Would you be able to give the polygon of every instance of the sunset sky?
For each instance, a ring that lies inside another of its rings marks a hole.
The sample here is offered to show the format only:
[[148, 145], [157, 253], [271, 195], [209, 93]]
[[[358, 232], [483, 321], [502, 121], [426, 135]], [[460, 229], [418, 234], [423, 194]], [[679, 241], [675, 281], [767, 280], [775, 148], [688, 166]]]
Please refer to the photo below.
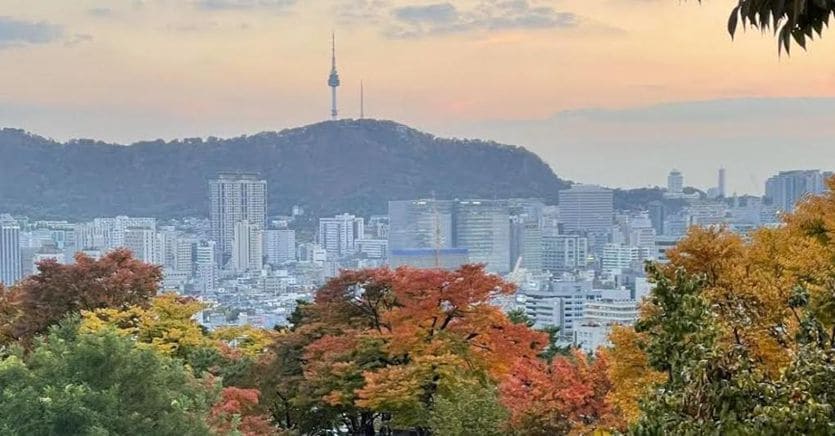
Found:
[[661, 184], [672, 167], [683, 170], [687, 182], [705, 189], [713, 184], [717, 167], [727, 167], [730, 191], [760, 193], [764, 179], [778, 169], [807, 168], [835, 169], [835, 31], [825, 31], [824, 39], [780, 58], [773, 35], [750, 30], [731, 41], [726, 30], [727, 15], [736, 0], [589, 0], [477, 0], [471, 1], [355, 0], [0, 0], [0, 126], [14, 127], [62, 140], [79, 137], [125, 142], [147, 139], [201, 136], [234, 136], [309, 124], [327, 118], [329, 106], [328, 76], [331, 29], [337, 34], [341, 116], [358, 117], [360, 80], [365, 83], [367, 116], [398, 121], [435, 134], [493, 139], [524, 146], [541, 155], [561, 177], [622, 187]]

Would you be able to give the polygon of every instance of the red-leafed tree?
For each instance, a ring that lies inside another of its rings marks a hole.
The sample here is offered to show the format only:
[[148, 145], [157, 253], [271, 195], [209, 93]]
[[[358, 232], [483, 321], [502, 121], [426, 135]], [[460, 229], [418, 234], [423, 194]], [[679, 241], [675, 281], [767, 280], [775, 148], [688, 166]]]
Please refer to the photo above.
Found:
[[608, 365], [606, 355], [601, 353], [592, 360], [579, 350], [575, 350], [570, 357], [556, 357], [550, 365], [540, 360], [530, 359], [519, 360], [501, 385], [500, 390], [502, 401], [510, 413], [509, 425], [512, 430], [525, 435], [551, 435], [617, 426], [612, 408], [605, 398], [612, 387], [606, 372]]
[[222, 390], [220, 399], [212, 408], [209, 419], [212, 430], [217, 434], [240, 434], [244, 436], [267, 436], [280, 434], [278, 430], [270, 423], [269, 418], [264, 415], [259, 405], [260, 392], [256, 389], [245, 389], [234, 387], [227, 387]]
[[27, 344], [35, 335], [43, 333], [52, 325], [71, 313], [110, 307], [119, 308], [134, 305], [146, 306], [150, 298], [155, 295], [161, 279], [161, 268], [135, 260], [129, 250], [116, 250], [97, 260], [79, 253], [73, 265], [62, 265], [51, 259], [38, 263], [38, 272], [5, 291], [4, 297], [5, 315], [0, 332], [0, 342], [19, 341]]

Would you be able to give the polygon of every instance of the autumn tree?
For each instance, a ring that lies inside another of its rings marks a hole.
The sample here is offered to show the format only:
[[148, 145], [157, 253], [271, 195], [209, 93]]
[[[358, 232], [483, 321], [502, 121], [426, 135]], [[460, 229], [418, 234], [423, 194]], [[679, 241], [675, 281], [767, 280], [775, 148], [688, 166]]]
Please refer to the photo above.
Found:
[[459, 383], [480, 383], [484, 386], [504, 378], [519, 358], [535, 359], [548, 343], [545, 335], [531, 330], [524, 324], [514, 324], [497, 308], [489, 304], [490, 298], [498, 294], [514, 292], [513, 287], [499, 278], [485, 273], [482, 267], [470, 265], [456, 271], [424, 270], [409, 268], [369, 270], [345, 272], [325, 285], [317, 294], [314, 304], [306, 308], [295, 334], [303, 346], [287, 348], [288, 352], [301, 353], [301, 378], [295, 390], [300, 396], [318, 401], [317, 410], [329, 410], [355, 434], [373, 434], [375, 422], [381, 413], [392, 414], [394, 426], [429, 433], [431, 413], [437, 396], [454, 391]]
[[593, 360], [586, 356], [582, 351], [575, 349], [570, 356], [558, 356], [550, 363], [538, 360], [519, 360], [500, 386], [502, 402], [510, 412], [509, 429], [519, 435], [549, 435], [566, 434], [572, 431], [579, 432], [610, 428], [619, 425], [614, 415], [614, 411], [606, 399], [611, 387], [607, 374], [608, 360], [605, 354], [598, 354]]
[[259, 406], [260, 392], [256, 389], [243, 389], [235, 387], [227, 387], [222, 390], [220, 400], [212, 407], [208, 421], [214, 433], [223, 435], [232, 434], [244, 436], [277, 436], [280, 432], [272, 425]]
[[706, 298], [702, 295], [704, 281], [690, 276], [680, 268], [672, 280], [655, 268], [649, 268], [656, 285], [651, 294], [653, 310], [639, 321], [636, 330], [646, 333], [648, 343], [645, 348], [650, 365], [656, 370], [668, 373], [666, 380], [650, 393], [641, 404], [642, 415], [630, 428], [634, 434], [780, 434], [828, 434], [835, 423], [835, 414], [829, 401], [835, 390], [835, 382], [831, 380], [833, 356], [832, 339], [827, 330], [808, 308], [809, 294], [805, 288], [796, 287], [786, 304], [791, 310], [801, 314], [798, 319], [799, 327], [795, 333], [797, 354], [790, 364], [776, 376], [769, 374], [752, 355], [743, 343], [726, 344], [721, 341], [721, 327]]
[[614, 326], [609, 336], [612, 346], [607, 350], [608, 356], [607, 374], [612, 386], [607, 396], [607, 400], [615, 409], [625, 424], [633, 424], [640, 416], [640, 401], [667, 379], [665, 373], [656, 370], [649, 365], [648, 359], [644, 350], [647, 345], [646, 333], [639, 333], [631, 326]]
[[121, 308], [133, 305], [146, 306], [150, 297], [155, 295], [161, 279], [161, 269], [134, 259], [128, 250], [115, 250], [97, 261], [79, 252], [73, 265], [63, 265], [53, 260], [47, 260], [38, 264], [38, 273], [29, 277], [6, 291], [4, 308], [4, 321], [0, 328], [0, 340], [7, 343], [17, 341], [30, 342], [35, 335], [45, 333], [49, 327], [69, 314], [104, 308]]

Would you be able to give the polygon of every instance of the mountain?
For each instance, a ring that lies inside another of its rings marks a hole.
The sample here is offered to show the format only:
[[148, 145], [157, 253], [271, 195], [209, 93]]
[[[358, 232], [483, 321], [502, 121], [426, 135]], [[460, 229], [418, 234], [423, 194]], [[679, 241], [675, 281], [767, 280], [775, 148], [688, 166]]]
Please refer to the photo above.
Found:
[[390, 121], [364, 120], [343, 120], [315, 124], [304, 127], [227, 139], [212, 138], [141, 142], [126, 146], [89, 140], [77, 140], [61, 143], [14, 129], [0, 129], [0, 211], [42, 218], [61, 217], [79, 219], [120, 214], [139, 216], [176, 217], [208, 214], [208, 180], [225, 171], [259, 172], [268, 182], [270, 212], [275, 214], [288, 213], [292, 205], [299, 204], [320, 215], [346, 211], [364, 214], [385, 213], [387, 200], [419, 198], [434, 195], [438, 198], [475, 197], [483, 198], [538, 197], [556, 203], [557, 191], [567, 186], [538, 156], [522, 148], [483, 141], [439, 138]]

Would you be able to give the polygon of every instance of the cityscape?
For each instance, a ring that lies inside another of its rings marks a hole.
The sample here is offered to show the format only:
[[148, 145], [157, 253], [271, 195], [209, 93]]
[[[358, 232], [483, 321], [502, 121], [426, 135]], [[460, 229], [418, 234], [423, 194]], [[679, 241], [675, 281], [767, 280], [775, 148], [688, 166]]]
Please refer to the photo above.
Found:
[[835, 84], [829, 23], [835, 15], [835, 0], [736, 0], [729, 2], [538, 0], [337, 0], [313, 3], [294, 0], [84, 0], [0, 1], [0, 247], [0, 436], [490, 436], [835, 435]]
[[691, 226], [721, 227], [744, 236], [760, 228], [780, 226], [780, 214], [792, 212], [798, 201], [826, 192], [825, 182], [833, 173], [817, 170], [783, 171], [766, 180], [765, 197], [733, 197], [725, 191], [725, 169], [718, 169], [716, 186], [700, 191], [686, 187], [684, 175], [674, 168], [668, 175], [662, 201], [651, 202], [646, 210], [615, 210], [612, 190], [598, 186], [577, 184], [558, 192], [559, 203], [554, 206], [532, 198], [488, 199], [443, 199], [429, 198], [388, 201], [388, 215], [357, 216], [349, 211], [333, 216], [316, 218], [314, 229], [296, 226], [306, 211], [297, 205], [287, 215], [268, 215], [268, 183], [257, 174], [235, 173], [221, 174], [206, 184], [206, 200], [210, 205], [210, 216], [163, 220], [152, 217], [100, 217], [87, 222], [34, 220], [2, 214], [0, 240], [0, 281], [8, 286], [37, 271], [38, 263], [48, 260], [71, 264], [76, 252], [96, 259], [116, 248], [128, 248], [138, 260], [163, 267], [164, 277], [160, 290], [197, 297], [209, 306], [201, 315], [200, 323], [210, 329], [233, 325], [251, 325], [264, 328], [286, 325], [299, 300], [311, 301], [317, 289], [344, 269], [416, 267], [454, 269], [469, 263], [483, 264], [488, 272], [501, 276], [519, 286], [515, 296], [494, 301], [507, 312], [521, 308], [539, 328], [558, 327], [560, 344], [573, 345], [590, 352], [605, 344], [612, 325], [635, 323], [640, 302], [651, 289], [644, 272], [645, 261], [666, 262], [665, 253], [684, 237]]

